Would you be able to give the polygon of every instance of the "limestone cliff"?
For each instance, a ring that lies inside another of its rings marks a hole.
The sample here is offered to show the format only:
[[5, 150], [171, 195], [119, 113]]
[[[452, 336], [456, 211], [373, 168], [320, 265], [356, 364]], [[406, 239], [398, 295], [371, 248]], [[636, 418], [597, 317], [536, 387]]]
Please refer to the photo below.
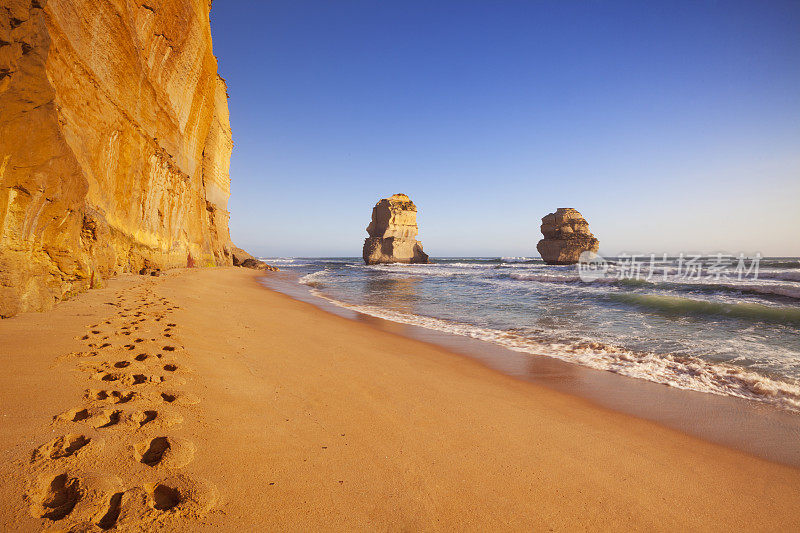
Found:
[[427, 263], [429, 256], [423, 252], [421, 243], [416, 240], [418, 229], [416, 220], [417, 208], [406, 194], [395, 194], [389, 198], [380, 200], [373, 209], [371, 222], [367, 228], [369, 236], [365, 241], [363, 249], [363, 258], [366, 264], [387, 263]]
[[542, 220], [541, 231], [544, 237], [538, 244], [537, 248], [543, 260], [548, 264], [561, 265], [574, 264], [578, 262], [582, 252], [587, 251], [597, 252], [600, 242], [590, 233], [588, 223], [577, 210], [570, 208], [558, 208], [556, 212], [546, 215]]
[[46, 309], [65, 296], [101, 283], [102, 279], [120, 272], [138, 272], [146, 263], [156, 268], [231, 264], [227, 204], [229, 193], [229, 163], [232, 146], [225, 82], [217, 73], [210, 31], [210, 0], [7, 0], [0, 5], [0, 317], [23, 311]]

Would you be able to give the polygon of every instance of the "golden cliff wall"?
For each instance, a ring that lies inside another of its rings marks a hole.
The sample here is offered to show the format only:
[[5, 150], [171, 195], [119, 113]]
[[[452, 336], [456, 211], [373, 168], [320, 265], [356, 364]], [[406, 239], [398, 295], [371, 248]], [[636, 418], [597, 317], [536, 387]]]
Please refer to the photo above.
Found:
[[228, 225], [229, 165], [232, 148], [225, 81], [219, 77], [212, 47], [209, 18], [210, 0], [7, 0], [0, 5], [0, 317], [23, 311], [46, 309], [65, 296], [98, 285], [102, 279], [121, 272], [137, 272], [147, 261], [157, 267], [228, 265], [231, 261]]

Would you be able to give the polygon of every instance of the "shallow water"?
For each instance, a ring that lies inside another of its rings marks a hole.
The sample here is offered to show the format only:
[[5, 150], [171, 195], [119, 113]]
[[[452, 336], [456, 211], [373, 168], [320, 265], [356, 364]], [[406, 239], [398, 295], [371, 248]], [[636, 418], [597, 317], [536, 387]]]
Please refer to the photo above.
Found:
[[380, 318], [488, 341], [534, 357], [547, 356], [594, 368], [690, 390], [744, 398], [800, 411], [800, 261], [793, 258], [766, 259], [760, 261], [758, 276], [711, 276], [631, 278], [609, 274], [591, 282], [583, 281], [575, 266], [549, 266], [534, 258], [446, 258], [429, 265], [364, 265], [360, 258], [270, 259], [266, 261], [299, 274], [300, 281], [334, 304]]

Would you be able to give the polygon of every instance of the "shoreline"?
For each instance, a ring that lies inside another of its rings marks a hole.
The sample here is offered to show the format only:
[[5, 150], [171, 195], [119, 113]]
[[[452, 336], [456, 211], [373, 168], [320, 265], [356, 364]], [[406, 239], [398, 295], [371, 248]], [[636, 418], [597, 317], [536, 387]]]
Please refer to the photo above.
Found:
[[260, 281], [267, 289], [281, 292], [298, 301], [307, 303], [334, 315], [369, 324], [377, 329], [431, 344], [480, 363], [495, 372], [587, 400], [602, 408], [647, 420], [701, 439], [778, 463], [800, 468], [800, 414], [745, 399], [682, 389], [587, 367], [548, 356], [517, 352], [491, 342], [377, 317], [339, 306], [325, 298], [314, 295], [310, 287], [299, 283], [293, 273], [283, 272], [277, 276], [264, 276]]
[[[156, 279], [125, 275], [41, 314], [25, 314], [0, 322], [0, 352], [8, 371], [0, 377], [0, 473], [7, 481], [1, 488], [0, 530], [23, 530], [70, 527], [106, 516], [110, 494], [120, 494], [118, 529], [165, 527], [177, 531], [206, 531], [234, 527], [386, 529], [639, 529], [800, 528], [800, 469], [774, 463], [681, 433], [661, 425], [600, 407], [588, 400], [508, 376], [472, 359], [429, 343], [378, 330], [372, 323], [349, 320], [266, 288], [257, 280], [264, 273], [233, 268], [171, 270]], [[33, 516], [42, 500], [37, 488], [59, 474], [77, 481], [80, 497], [65, 516], [55, 521]], [[30, 454], [62, 435], [85, 435], [85, 445], [64, 455]], [[132, 390], [138, 395], [127, 403], [99, 404], [87, 389]], [[142, 444], [164, 438], [172, 444], [161, 458], [138, 452]], [[154, 422], [134, 426], [128, 416], [151, 408], [158, 412]], [[169, 510], [156, 498], [159, 486], [176, 487]], [[92, 423], [111, 409], [120, 411], [119, 423]], [[108, 382], [94, 369], [111, 367], [118, 376]], [[85, 355], [94, 330], [104, 342]], [[58, 416], [85, 408], [89, 418]], [[135, 335], [125, 336], [126, 327], [138, 327]]]

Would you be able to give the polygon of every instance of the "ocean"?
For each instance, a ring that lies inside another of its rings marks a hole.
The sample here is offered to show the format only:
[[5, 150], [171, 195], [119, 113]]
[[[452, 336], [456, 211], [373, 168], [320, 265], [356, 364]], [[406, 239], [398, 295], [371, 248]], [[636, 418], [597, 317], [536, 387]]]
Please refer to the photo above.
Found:
[[490, 342], [535, 357], [547, 357], [687, 390], [744, 398], [800, 412], [800, 258], [725, 259], [684, 257], [610, 258], [596, 271], [579, 270], [576, 266], [548, 266], [537, 258], [434, 258], [432, 264], [416, 265], [391, 264], [366, 266], [360, 258], [264, 258], [267, 262], [292, 273], [317, 296], [335, 305], [375, 317]]

